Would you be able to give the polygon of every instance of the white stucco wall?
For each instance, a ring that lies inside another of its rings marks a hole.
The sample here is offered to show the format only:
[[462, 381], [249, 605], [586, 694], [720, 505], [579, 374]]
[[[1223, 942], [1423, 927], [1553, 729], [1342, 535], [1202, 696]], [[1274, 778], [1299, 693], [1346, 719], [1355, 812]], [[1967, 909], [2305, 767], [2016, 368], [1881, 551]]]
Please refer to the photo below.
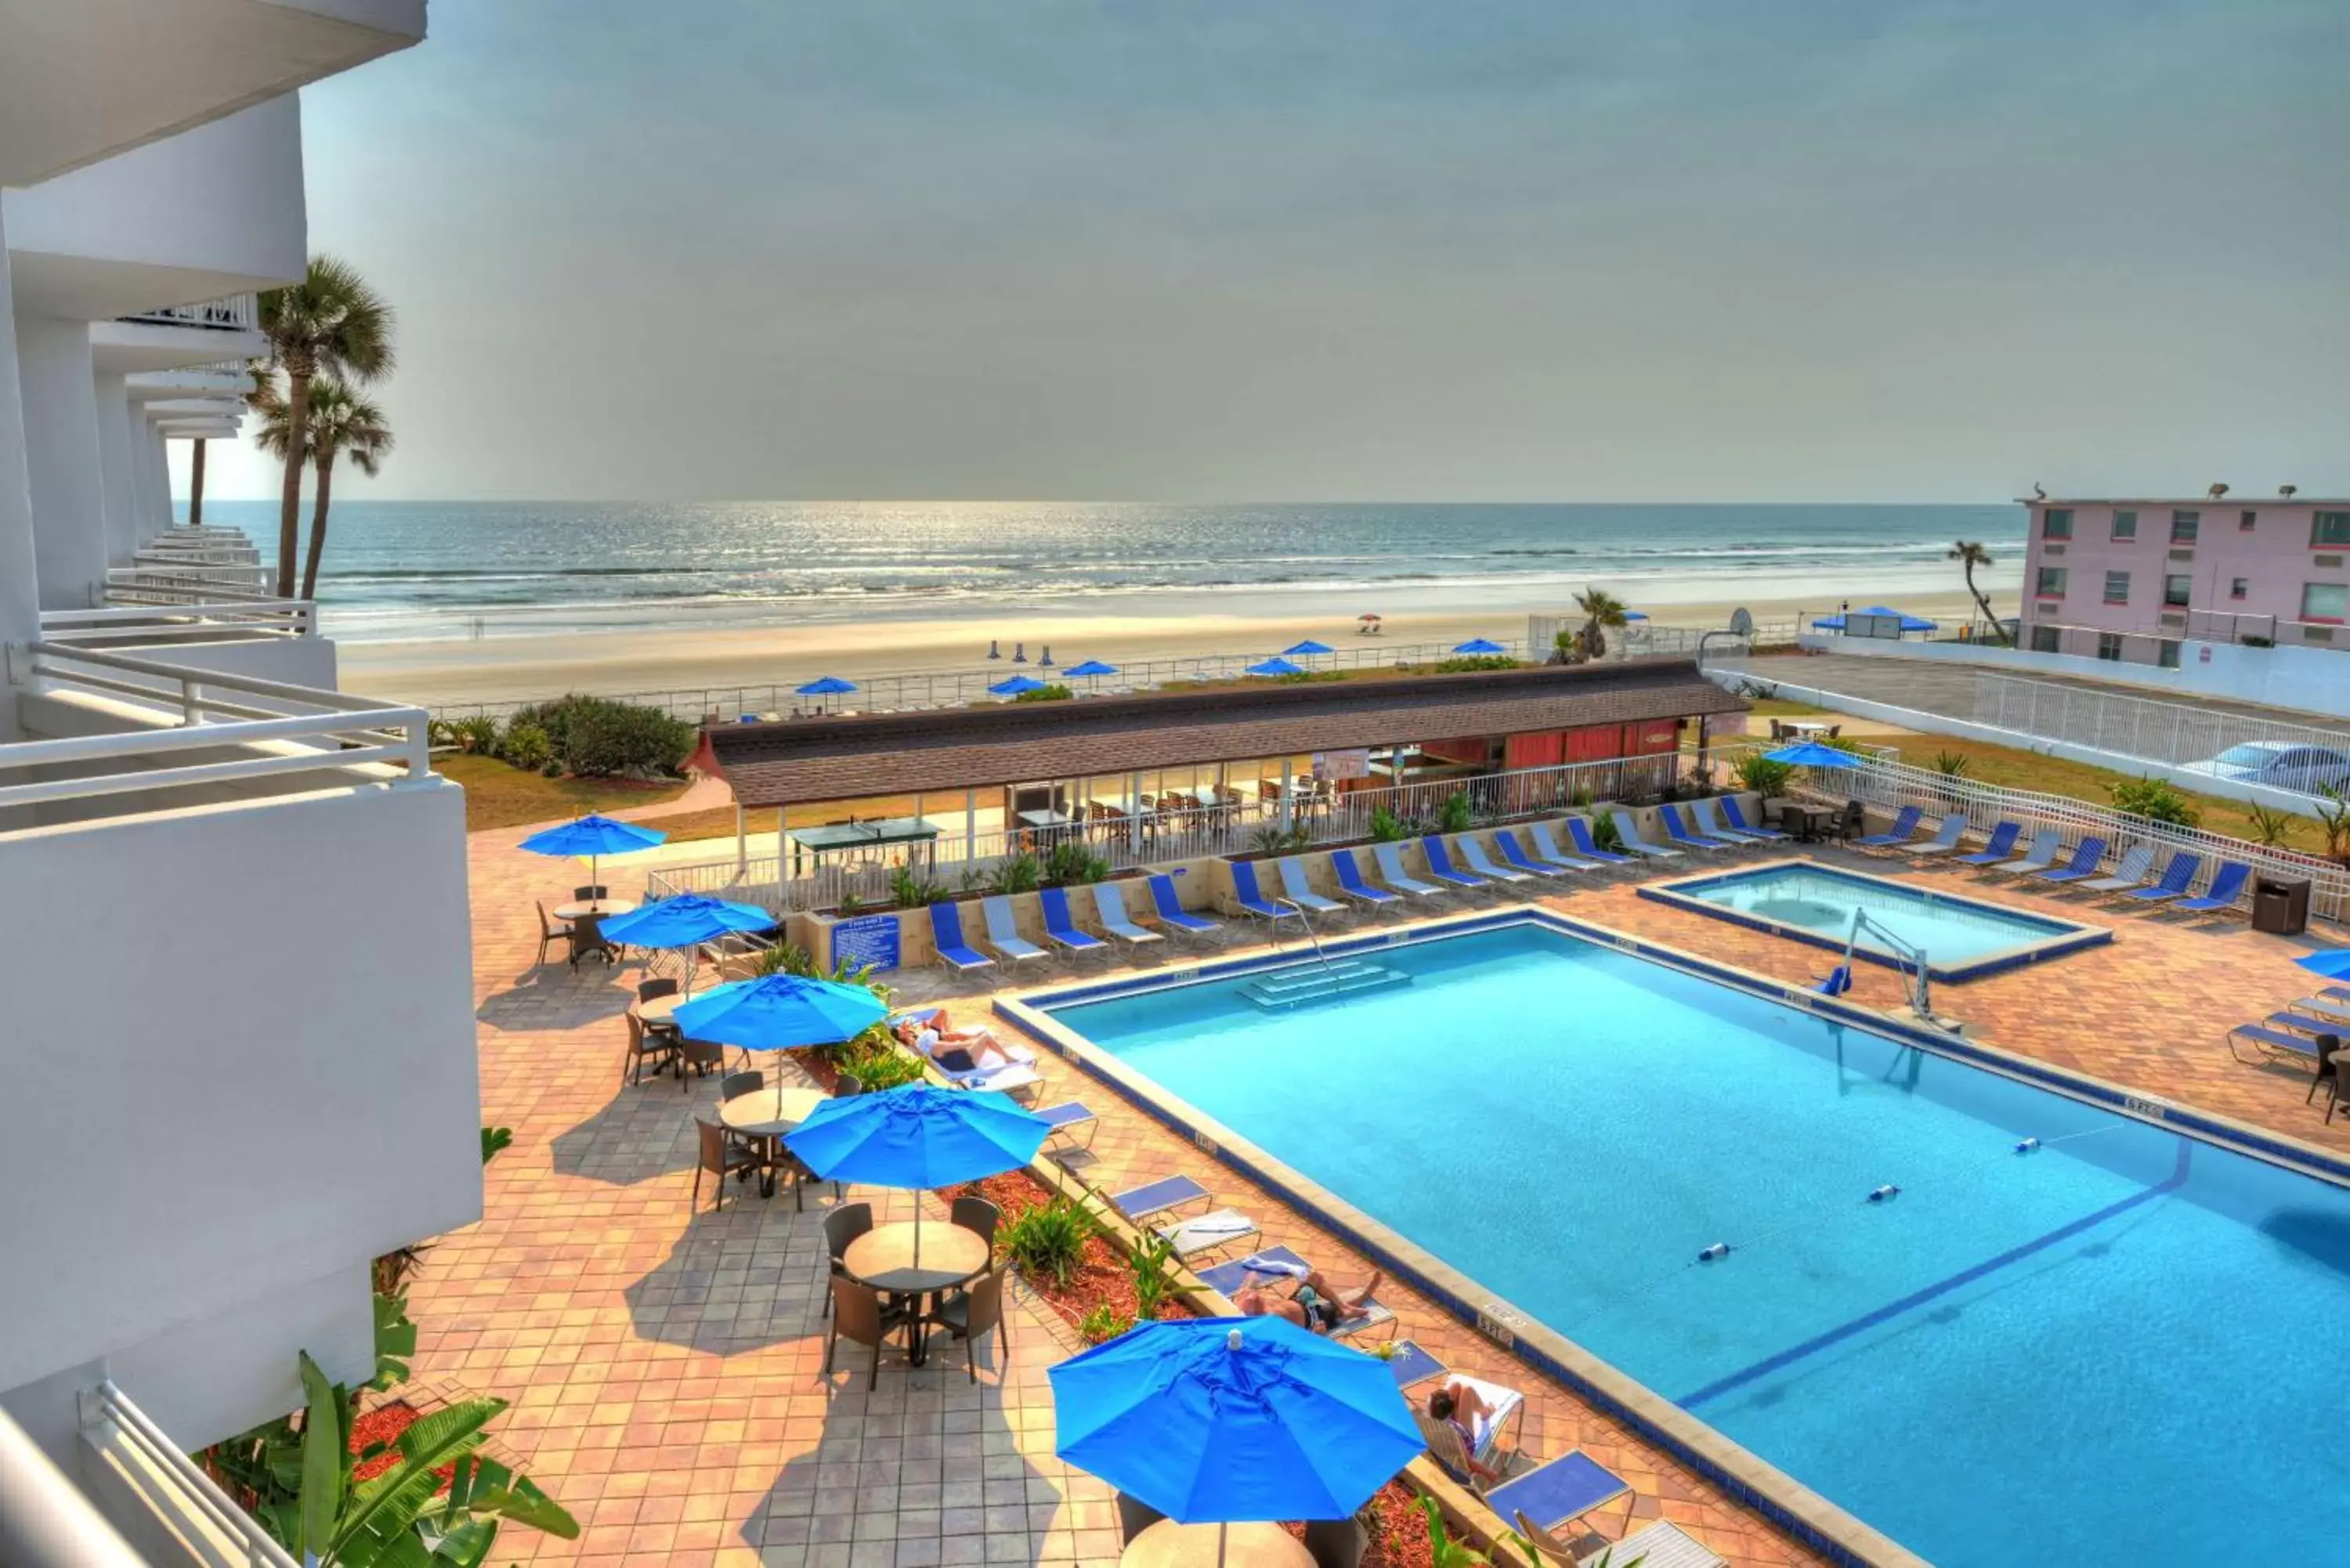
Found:
[[132, 414], [123, 373], [100, 371], [92, 376], [99, 452], [101, 503], [109, 565], [128, 566], [137, 545], [137, 506], [135, 497]]
[[[16, 331], [4, 216], [0, 216], [0, 646], [31, 641], [38, 636], [38, 601], [34, 529], [21, 407]], [[17, 738], [19, 732], [12, 703], [0, 703], [0, 744]]]
[[295, 1350], [364, 1345], [368, 1307], [360, 1272], [369, 1257], [479, 1218], [481, 1185], [462, 791], [438, 780], [418, 787], [369, 787], [0, 836], [0, 947], [12, 980], [0, 1045], [8, 1086], [0, 1102], [0, 1395], [64, 1369], [109, 1361], [149, 1383], [131, 1389], [183, 1444], [203, 1444], [296, 1403]]
[[2191, 640], [2182, 642], [2179, 668], [2005, 648], [1985, 643], [1896, 641], [1804, 633], [1797, 640], [1805, 649], [1838, 654], [1963, 664], [2015, 675], [2064, 675], [2141, 689], [2186, 701], [2200, 696], [2243, 701], [2350, 718], [2350, 651], [2285, 646], [2267, 649]]
[[106, 550], [97, 417], [88, 323], [27, 316], [16, 318], [18, 379], [23, 407], [22, 423], [35, 534], [39, 601], [42, 608], [87, 608], [94, 603], [93, 590], [104, 587]]

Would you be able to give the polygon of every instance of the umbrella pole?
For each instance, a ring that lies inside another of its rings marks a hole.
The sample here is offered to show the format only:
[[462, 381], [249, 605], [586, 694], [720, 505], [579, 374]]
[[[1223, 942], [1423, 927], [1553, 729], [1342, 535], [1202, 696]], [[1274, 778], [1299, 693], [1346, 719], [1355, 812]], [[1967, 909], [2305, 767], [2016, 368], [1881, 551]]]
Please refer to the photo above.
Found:
[[1217, 1557], [1217, 1568], [1224, 1568], [1228, 1531], [1228, 1524], [1224, 1521], [1219, 1521]]
[[920, 1194], [918, 1190], [916, 1212], [914, 1225], [912, 1267], [918, 1270], [920, 1266]]

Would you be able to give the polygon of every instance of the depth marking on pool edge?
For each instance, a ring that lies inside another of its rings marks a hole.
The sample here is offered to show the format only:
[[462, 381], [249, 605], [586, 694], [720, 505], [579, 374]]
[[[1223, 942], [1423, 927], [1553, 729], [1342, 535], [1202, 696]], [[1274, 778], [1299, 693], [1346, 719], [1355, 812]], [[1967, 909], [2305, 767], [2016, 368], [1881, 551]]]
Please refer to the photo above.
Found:
[[1959, 1272], [1717, 1380], [1674, 1403], [1693, 1411], [1699, 1405], [1771, 1374], [1966, 1284], [2180, 1188], [2189, 1175], [2194, 1140], [2181, 1136], [2174, 1172], [2165, 1180]]

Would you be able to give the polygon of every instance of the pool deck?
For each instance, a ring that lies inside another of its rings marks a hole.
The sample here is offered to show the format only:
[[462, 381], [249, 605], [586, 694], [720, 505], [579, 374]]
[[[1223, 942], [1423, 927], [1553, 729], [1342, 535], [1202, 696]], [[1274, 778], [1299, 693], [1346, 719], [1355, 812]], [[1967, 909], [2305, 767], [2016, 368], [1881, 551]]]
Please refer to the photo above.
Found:
[[[741, 1200], [689, 1220], [695, 1115], [714, 1116], [715, 1081], [619, 1087], [623, 1010], [638, 969], [531, 967], [537, 939], [531, 900], [568, 886], [572, 868], [516, 852], [524, 828], [475, 835], [469, 849], [484, 1120], [515, 1128], [515, 1144], [488, 1168], [486, 1218], [434, 1243], [412, 1292], [419, 1382], [514, 1401], [495, 1428], [530, 1472], [584, 1524], [577, 1543], [510, 1529], [498, 1541], [495, 1561], [849, 1565], [1115, 1563], [1118, 1545], [1108, 1490], [1054, 1459], [1048, 1366], [1075, 1349], [1074, 1337], [1041, 1303], [1014, 1303], [1008, 1369], [983, 1355], [975, 1389], [943, 1343], [926, 1369], [885, 1359], [877, 1394], [862, 1392], [862, 1352], [844, 1346], [844, 1372], [822, 1380], [823, 1202]], [[2306, 948], [2228, 922], [2195, 924], [2033, 893], [1966, 869], [1812, 849], [1822, 861], [2115, 929], [2113, 943], [1936, 992], [1936, 1004], [1988, 1043], [2350, 1156], [2350, 1120], [2303, 1104], [2306, 1075], [2234, 1063], [2220, 1033], [2315, 989], [2290, 960]], [[1634, 1486], [1630, 1525], [1669, 1518], [1740, 1568], [1821, 1562], [1750, 1511], [1406, 1288], [1383, 1291], [1409, 1334], [1454, 1367], [1527, 1389], [1526, 1449], [1545, 1457], [1580, 1446]], [[1189, 1171], [1343, 1282], [1366, 1272], [1355, 1251], [1067, 1064], [1054, 1064], [1049, 1097], [1082, 1097], [1102, 1116], [1087, 1179], [1110, 1188]], [[1574, 885], [1542, 901], [1560, 911], [1799, 985], [1825, 971], [1820, 950], [1640, 898], [1638, 883], [1718, 867], [1686, 861]], [[986, 993], [927, 970], [891, 977], [910, 1002], [967, 996], [983, 1012]], [[1854, 1001], [1888, 1010], [1903, 1000], [1898, 977], [1872, 964], [1858, 972]], [[912, 1212], [908, 1197], [859, 1190], [889, 1218]], [[1722, 869], [1794, 856], [1791, 850], [1717, 857]], [[1618, 1535], [1626, 1513], [1611, 1506], [1594, 1521]]]

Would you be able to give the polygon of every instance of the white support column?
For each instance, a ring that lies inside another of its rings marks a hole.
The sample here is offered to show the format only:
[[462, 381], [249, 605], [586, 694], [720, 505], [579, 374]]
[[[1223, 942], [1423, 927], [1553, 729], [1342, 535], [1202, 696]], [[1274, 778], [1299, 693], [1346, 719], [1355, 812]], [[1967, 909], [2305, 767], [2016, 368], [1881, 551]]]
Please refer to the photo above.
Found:
[[36, 541], [39, 601], [43, 608], [87, 608], [102, 600], [107, 556], [88, 323], [27, 317], [16, 322], [18, 381], [23, 400], [23, 424]]
[[167, 439], [153, 421], [143, 421], [139, 460], [142, 469], [141, 494], [144, 502], [139, 530], [139, 543], [143, 545], [174, 524], [175, 517], [172, 497]]
[[[126, 377], [120, 372], [97, 371], [92, 378], [100, 473], [101, 505], [108, 562], [109, 566], [128, 566], [139, 542], [135, 479], [134, 412], [128, 397]], [[143, 416], [135, 422], [143, 430]]]
[[1280, 778], [1280, 797], [1278, 825], [1282, 832], [1287, 832], [1292, 826], [1292, 801], [1293, 761], [1285, 754], [1282, 761]]
[[[0, 230], [0, 660], [5, 660], [8, 649], [29, 644], [39, 636], [36, 544], [13, 310], [5, 230]], [[0, 743], [18, 738], [16, 702], [7, 691], [5, 671], [0, 671]]]

